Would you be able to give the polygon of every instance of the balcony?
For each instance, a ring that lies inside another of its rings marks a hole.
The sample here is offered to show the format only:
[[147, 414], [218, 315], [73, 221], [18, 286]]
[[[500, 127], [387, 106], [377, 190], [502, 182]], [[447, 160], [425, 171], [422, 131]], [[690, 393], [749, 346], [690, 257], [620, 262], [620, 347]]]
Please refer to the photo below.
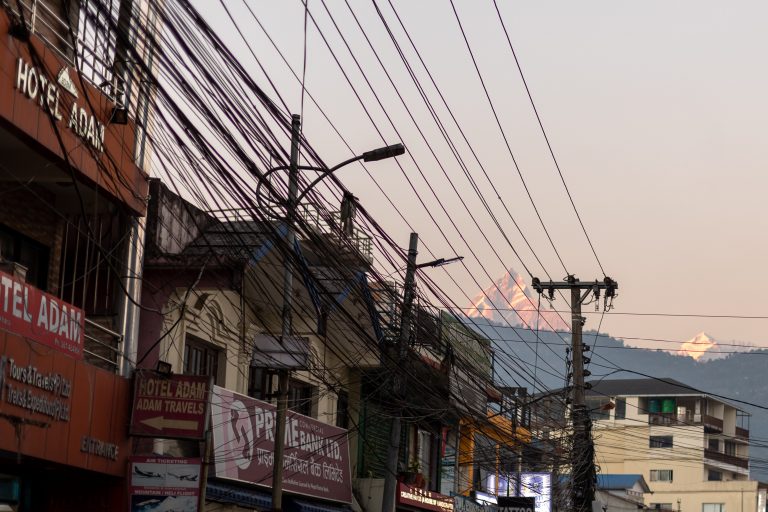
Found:
[[692, 412], [686, 412], [685, 414], [679, 415], [675, 413], [649, 413], [648, 418], [648, 424], [653, 425], [667, 426], [674, 425], [700, 425], [702, 422], [702, 418], [700, 414], [695, 414]]
[[709, 415], [703, 415], [703, 421], [706, 433], [723, 433], [723, 420]]
[[120, 367], [120, 363], [122, 336], [102, 324], [106, 322], [95, 321], [87, 318], [85, 320], [84, 343], [84, 360], [93, 365], [111, 372], [118, 372]]
[[737, 439], [744, 440], [749, 440], [749, 430], [744, 428], [739, 427], [735, 427], [735, 436]]
[[726, 454], [715, 450], [705, 449], [705, 454], [704, 452], [705, 459], [709, 459], [715, 461], [735, 466], [745, 469], [749, 469], [749, 459], [733, 455]]

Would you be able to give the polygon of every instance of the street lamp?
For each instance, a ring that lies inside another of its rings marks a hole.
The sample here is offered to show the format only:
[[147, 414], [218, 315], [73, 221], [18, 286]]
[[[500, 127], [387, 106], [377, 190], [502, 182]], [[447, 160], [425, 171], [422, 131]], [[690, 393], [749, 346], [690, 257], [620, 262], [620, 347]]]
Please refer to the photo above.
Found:
[[[261, 184], [271, 173], [288, 169], [288, 196], [286, 216], [287, 241], [289, 249], [284, 261], [284, 271], [281, 346], [292, 336], [293, 263], [289, 254], [295, 248], [296, 234], [294, 227], [297, 206], [310, 190], [322, 180], [337, 170], [351, 163], [361, 160], [368, 162], [399, 156], [405, 153], [405, 148], [401, 143], [369, 151], [349, 159], [331, 168], [298, 165], [301, 118], [295, 113], [292, 117], [292, 135], [290, 164], [269, 169], [262, 177], [256, 191], [258, 202], [260, 198], [259, 191]], [[272, 500], [272, 509], [279, 512], [282, 508], [283, 462], [285, 429], [290, 367], [278, 368], [279, 376], [274, 456], [273, 463]], [[321, 173], [300, 194], [298, 190], [298, 170], [309, 170]]]
[[[416, 263], [418, 251], [418, 233], [411, 233], [410, 237], [401, 313], [401, 324], [399, 336], [393, 359], [397, 368], [393, 368], [393, 393], [397, 401], [404, 397], [403, 380], [398, 370], [404, 365], [411, 330], [412, 310], [415, 291], [415, 274], [417, 269], [428, 267], [439, 267], [457, 261], [463, 260], [463, 255], [451, 258], [441, 258], [420, 264]], [[395, 499], [397, 483], [397, 465], [401, 433], [401, 414], [396, 414], [392, 419], [390, 426], [390, 438], [386, 462], [386, 469], [381, 512], [393, 512], [395, 508]]]

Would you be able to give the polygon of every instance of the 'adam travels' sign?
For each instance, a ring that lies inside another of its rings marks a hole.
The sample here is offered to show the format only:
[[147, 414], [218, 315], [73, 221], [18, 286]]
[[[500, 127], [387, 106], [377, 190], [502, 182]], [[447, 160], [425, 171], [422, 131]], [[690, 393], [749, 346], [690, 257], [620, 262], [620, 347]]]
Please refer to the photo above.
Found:
[[42, 291], [7, 273], [0, 272], [0, 329], [4, 329], [28, 338], [79, 359], [83, 358], [83, 341], [85, 317], [83, 311], [53, 296]]
[[[211, 398], [211, 416], [213, 435], [215, 476], [271, 487], [274, 459], [275, 423], [276, 409], [273, 405], [215, 386]], [[288, 411], [285, 431], [284, 476], [283, 483], [285, 491], [351, 504], [351, 486], [347, 430], [317, 421], [309, 417]]]
[[156, 437], [203, 439], [206, 426], [210, 377], [203, 376], [174, 375], [167, 377], [160, 376], [152, 372], [137, 372], [135, 379], [134, 398], [130, 431], [132, 435], [142, 435]]

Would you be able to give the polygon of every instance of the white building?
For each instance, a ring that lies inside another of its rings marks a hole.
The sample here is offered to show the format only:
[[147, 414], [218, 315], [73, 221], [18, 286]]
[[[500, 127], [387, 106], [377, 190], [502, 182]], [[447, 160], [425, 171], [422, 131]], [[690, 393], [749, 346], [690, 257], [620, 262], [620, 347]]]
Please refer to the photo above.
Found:
[[726, 402], [671, 379], [631, 379], [597, 381], [588, 392], [587, 403], [593, 418], [596, 460], [602, 474], [640, 474], [646, 479], [652, 493], [645, 498], [648, 507], [687, 512], [764, 512], [766, 508], [766, 491], [768, 485], [749, 478], [749, 414]]

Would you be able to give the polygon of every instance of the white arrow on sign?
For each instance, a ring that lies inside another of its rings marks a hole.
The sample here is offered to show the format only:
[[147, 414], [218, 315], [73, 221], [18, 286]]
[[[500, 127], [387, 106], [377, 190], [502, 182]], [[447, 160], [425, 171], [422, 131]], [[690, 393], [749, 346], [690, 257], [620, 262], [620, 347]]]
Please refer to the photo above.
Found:
[[166, 418], [163, 416], [159, 416], [142, 420], [139, 422], [157, 430], [171, 429], [186, 430], [197, 430], [199, 427], [199, 422], [194, 420], [183, 420]]

